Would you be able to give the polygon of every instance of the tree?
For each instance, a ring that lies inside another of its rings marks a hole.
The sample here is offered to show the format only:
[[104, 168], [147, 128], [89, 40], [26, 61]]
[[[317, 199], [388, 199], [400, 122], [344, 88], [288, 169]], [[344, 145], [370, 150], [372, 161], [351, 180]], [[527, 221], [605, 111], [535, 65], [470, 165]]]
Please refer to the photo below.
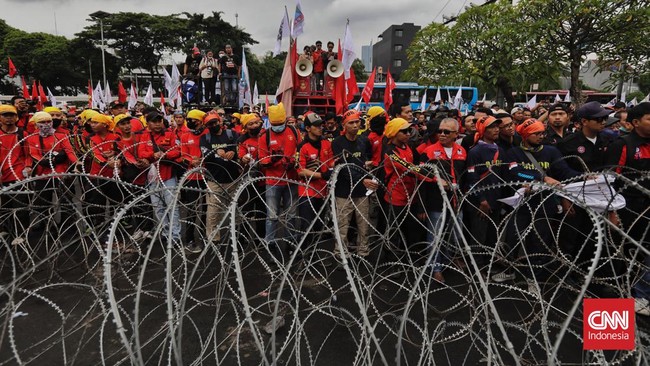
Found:
[[230, 44], [233, 48], [234, 54], [241, 55], [242, 46], [257, 44], [258, 42], [252, 38], [250, 34], [234, 26], [222, 19], [222, 12], [213, 12], [211, 16], [205, 17], [205, 14], [197, 14], [183, 13], [187, 20], [186, 27], [185, 51], [188, 52], [192, 45], [196, 44], [200, 49], [211, 49], [215, 51], [223, 49], [226, 44]]
[[555, 61], [539, 51], [548, 48], [546, 44], [531, 36], [540, 30], [524, 23], [518, 8], [513, 7], [508, 0], [502, 0], [495, 3], [470, 7], [458, 17], [455, 24], [449, 27], [442, 24], [433, 23], [419, 31], [407, 51], [411, 67], [405, 72], [404, 78], [414, 80], [427, 85], [449, 84], [454, 85], [468, 85], [471, 79], [475, 85], [478, 80], [494, 89], [511, 105], [515, 102], [511, 92], [515, 90], [528, 90], [532, 83], [550, 82], [559, 76], [561, 68]]
[[252, 83], [257, 82], [258, 84], [258, 89], [261, 94], [275, 94], [277, 88], [279, 84], [282, 73], [287, 52], [283, 52], [273, 58], [272, 52], [267, 52], [261, 60], [255, 55], [247, 56], [248, 66], [250, 71]]
[[[549, 47], [544, 48], [547, 56], [569, 66], [571, 84], [570, 89], [571, 95], [579, 101], [581, 97], [579, 79], [580, 66], [588, 54], [595, 53], [609, 61], [631, 62], [647, 57], [648, 19], [647, 0], [527, 0], [519, 2], [518, 9], [523, 13], [523, 17], [533, 28], [541, 30], [537, 35], [538, 40]], [[628, 70], [623, 66], [620, 70]]]
[[364, 65], [362, 60], [357, 58], [352, 62], [354, 63], [350, 66], [353, 70], [357, 82], [361, 82], [366, 81], [368, 77], [365, 73], [365, 65]]
[[73, 69], [69, 41], [64, 37], [41, 33], [29, 33], [16, 29], [11, 29], [6, 32], [2, 45], [1, 58], [6, 60], [7, 55], [11, 57], [21, 75], [38, 80], [45, 86], [57, 86], [67, 89], [74, 87], [78, 79]]
[[[130, 70], [138, 68], [148, 70], [154, 75], [162, 57], [175, 52], [188, 53], [194, 44], [202, 49], [221, 48], [227, 43], [232, 43], [235, 54], [241, 54], [242, 45], [257, 43], [249, 34], [233, 26], [221, 19], [221, 13], [213, 11], [212, 16], [206, 17], [202, 14], [193, 14], [187, 13], [162, 16], [140, 13], [121, 12], [110, 15], [103, 19], [104, 37], [107, 47], [115, 50], [115, 54], [121, 59], [124, 66]], [[94, 22], [76, 35], [78, 38], [88, 40], [99, 46], [101, 37], [99, 22]]]

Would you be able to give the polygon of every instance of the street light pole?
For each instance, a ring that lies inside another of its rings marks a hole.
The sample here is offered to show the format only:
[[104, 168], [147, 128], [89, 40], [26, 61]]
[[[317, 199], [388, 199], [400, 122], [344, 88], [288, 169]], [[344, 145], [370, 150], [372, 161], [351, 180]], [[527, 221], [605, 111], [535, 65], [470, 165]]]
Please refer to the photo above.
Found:
[[106, 75], [105, 54], [105, 46], [104, 41], [103, 24], [103, 20], [104, 19], [100, 18], [100, 27], [101, 39], [102, 59], [102, 63], [103, 77], [104, 87], [106, 87], [107, 83], [106, 79]]
[[108, 17], [112, 14], [102, 11], [97, 11], [97, 12], [90, 14], [91, 19], [95, 20], [99, 20], [100, 26], [101, 43], [102, 59], [103, 82], [105, 88], [107, 83], [106, 78], [105, 52], [105, 48], [103, 28], [103, 19]]

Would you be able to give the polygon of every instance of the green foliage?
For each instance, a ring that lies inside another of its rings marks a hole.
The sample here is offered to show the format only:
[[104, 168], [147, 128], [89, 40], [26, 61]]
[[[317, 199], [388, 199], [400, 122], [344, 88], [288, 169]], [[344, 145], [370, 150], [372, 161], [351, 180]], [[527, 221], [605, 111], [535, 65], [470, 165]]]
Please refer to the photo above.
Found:
[[[140, 68], [154, 72], [163, 55], [178, 52], [189, 53], [194, 44], [203, 50], [212, 49], [216, 50], [221, 49], [228, 43], [232, 44], [235, 54], [241, 55], [241, 47], [245, 44], [252, 44], [257, 43], [249, 34], [233, 26], [221, 19], [221, 13], [213, 12], [211, 16], [206, 17], [202, 14], [193, 14], [187, 13], [162, 16], [143, 13], [122, 12], [109, 15], [103, 20], [104, 30], [104, 38], [108, 48], [115, 50], [116, 55], [122, 60], [123, 66], [130, 70]], [[92, 42], [96, 45], [100, 45], [100, 26], [99, 21], [94, 22], [76, 35], [77, 38]]]
[[547, 48], [547, 55], [552, 58], [569, 66], [571, 81], [571, 94], [580, 99], [579, 77], [580, 67], [588, 54], [595, 53], [603, 60], [612, 61], [623, 61], [629, 64], [641, 64], [648, 59], [648, 50], [647, 39], [650, 29], [650, 15], [646, 1], [642, 0], [527, 0], [520, 2], [518, 6], [524, 15], [523, 19], [538, 29], [544, 29], [538, 34], [540, 41], [553, 46]]
[[258, 59], [258, 57], [254, 55], [247, 55], [247, 60], [249, 69], [251, 76], [251, 83], [258, 82], [258, 90], [260, 94], [275, 94], [277, 88], [279, 84], [282, 73], [287, 52], [283, 52], [277, 56], [273, 57], [271, 52], [267, 52], [262, 59]]
[[650, 91], [650, 73], [647, 73], [640, 75], [638, 81], [638, 85], [641, 92], [647, 95]]
[[366, 81], [368, 77], [369, 76], [365, 74], [365, 65], [364, 65], [362, 60], [357, 58], [353, 62], [352, 66], [351, 67], [353, 71], [357, 82], [361, 82]]
[[455, 24], [451, 28], [441, 24], [433, 23], [420, 31], [407, 51], [411, 65], [406, 76], [428, 85], [440, 85], [444, 84], [459, 85], [468, 85], [470, 79], [477, 83], [488, 86], [491, 90], [498, 90], [512, 103], [512, 90], [528, 90], [530, 84], [534, 83], [549, 82], [560, 74], [560, 66], [542, 52], [546, 46], [529, 35], [537, 29], [532, 29], [524, 23], [518, 9], [511, 6], [509, 1], [502, 0], [498, 2], [483, 6], [472, 6], [459, 16]]

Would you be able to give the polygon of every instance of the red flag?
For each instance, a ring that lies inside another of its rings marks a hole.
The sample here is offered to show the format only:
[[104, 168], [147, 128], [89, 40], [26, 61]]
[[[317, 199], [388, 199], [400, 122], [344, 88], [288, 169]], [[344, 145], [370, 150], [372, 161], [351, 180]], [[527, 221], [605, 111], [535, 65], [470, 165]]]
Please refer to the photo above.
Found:
[[125, 103], [127, 100], [127, 93], [121, 81], [122, 80], [118, 81], [118, 101], [121, 103]]
[[376, 72], [376, 68], [373, 68], [373, 70], [366, 83], [362, 92], [362, 97], [365, 103], [369, 104], [372, 94], [374, 88], [374, 84]]
[[[347, 105], [345, 99], [347, 98], [346, 93], [346, 86], [344, 77], [343, 75], [335, 79], [335, 92], [334, 90], [335, 97], [335, 102], [336, 114], [340, 115], [344, 112]], [[338, 50], [337, 59], [340, 61], [342, 58], [342, 53], [340, 39], [338, 45]]]
[[387, 71], [386, 79], [386, 83], [384, 99], [385, 110], [388, 111], [393, 102], [392, 92], [394, 88], [395, 90], [396, 85], [394, 79], [393, 79], [389, 69]]
[[11, 59], [11, 58], [8, 57], [8, 73], [9, 77], [13, 78], [16, 75], [17, 71], [17, 70], [14, 64]]
[[26, 100], [30, 99], [30, 95], [28, 87], [25, 80], [24, 76], [21, 76], [22, 82], [22, 86], [23, 96]]
[[41, 102], [43, 102], [47, 101], [47, 96], [45, 92], [44, 93], [44, 89], [41, 84], [39, 80], [38, 90], [39, 94], [39, 98]]
[[38, 91], [39, 94], [38, 97], [37, 109], [42, 111], [45, 101], [47, 101], [47, 96], [45, 93], [41, 83], [39, 80]]
[[346, 80], [347, 92], [347, 96], [346, 101], [348, 104], [353, 100], [355, 95], [359, 93], [359, 89], [357, 84], [356, 77], [353, 71], [354, 70], [350, 70], [350, 77]]
[[164, 93], [161, 89], [160, 101], [161, 105], [161, 111], [165, 112], [165, 107], [164, 109], [165, 102]]
[[38, 90], [37, 85], [35, 80], [34, 79], [31, 89], [31, 98], [32, 100], [36, 100], [38, 97]]
[[88, 108], [92, 108], [93, 101], [92, 100], [93, 90], [92, 85], [90, 79], [88, 82], [88, 91], [87, 89], [88, 97]]

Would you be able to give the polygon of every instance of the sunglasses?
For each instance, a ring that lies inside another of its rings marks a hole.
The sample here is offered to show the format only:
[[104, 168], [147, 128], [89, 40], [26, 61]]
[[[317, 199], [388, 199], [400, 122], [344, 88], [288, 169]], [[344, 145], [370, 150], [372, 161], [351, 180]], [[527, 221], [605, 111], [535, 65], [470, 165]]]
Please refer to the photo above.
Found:
[[216, 113], [220, 116], [225, 116], [225, 113]]
[[606, 120], [608, 118], [606, 117], [600, 117], [596, 118], [591, 118], [591, 120], [598, 122], [602, 122]]
[[17, 116], [17, 114], [16, 113], [8, 112], [6, 113], [4, 113], [0, 114], [4, 117], [8, 117], [6, 118]]
[[440, 129], [438, 130], [439, 134], [446, 135], [452, 134], [457, 132], [458, 131], [444, 129]]

